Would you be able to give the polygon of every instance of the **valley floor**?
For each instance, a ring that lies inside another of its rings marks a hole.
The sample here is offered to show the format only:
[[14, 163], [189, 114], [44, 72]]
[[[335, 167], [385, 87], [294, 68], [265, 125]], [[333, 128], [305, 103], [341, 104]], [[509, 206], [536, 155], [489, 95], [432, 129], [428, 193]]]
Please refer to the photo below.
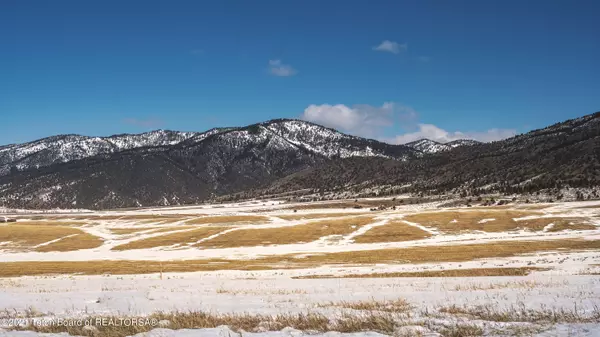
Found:
[[[393, 203], [396, 209], [374, 211], [338, 203], [281, 204], [272, 202], [163, 208], [77, 214], [19, 214], [17, 223], [0, 224], [0, 336], [30, 336], [47, 333], [104, 336], [238, 336], [295, 336], [308, 333], [413, 336], [600, 336], [600, 202], [586, 202], [441, 209], [435, 204], [403, 205], [397, 200], [363, 200], [356, 202], [364, 206]], [[152, 324], [133, 327], [106, 323], [101, 318], [151, 319]]]

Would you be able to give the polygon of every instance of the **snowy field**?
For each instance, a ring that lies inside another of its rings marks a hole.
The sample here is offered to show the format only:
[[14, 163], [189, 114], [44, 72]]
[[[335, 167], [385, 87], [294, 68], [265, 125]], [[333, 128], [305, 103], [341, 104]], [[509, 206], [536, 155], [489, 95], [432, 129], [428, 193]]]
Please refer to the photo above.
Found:
[[[371, 200], [294, 204], [271, 201], [98, 212], [17, 213], [17, 222], [0, 225], [0, 336], [75, 335], [114, 336], [297, 336], [301, 334], [426, 336], [600, 336], [600, 201], [443, 209], [434, 204], [403, 205], [399, 200]], [[130, 319], [126, 327], [101, 318]], [[151, 324], [131, 327], [139, 319], [148, 319]], [[369, 211], [378, 204], [387, 206], [385, 210]]]

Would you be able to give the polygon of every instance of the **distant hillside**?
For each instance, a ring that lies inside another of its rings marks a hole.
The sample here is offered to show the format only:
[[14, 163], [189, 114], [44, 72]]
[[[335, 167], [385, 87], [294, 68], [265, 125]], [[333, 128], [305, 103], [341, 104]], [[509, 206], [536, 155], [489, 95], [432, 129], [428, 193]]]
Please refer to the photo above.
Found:
[[[443, 144], [425, 140], [405, 145], [394, 145], [347, 135], [312, 123], [296, 120], [280, 119], [238, 128], [213, 129], [203, 133], [179, 133], [162, 131], [146, 134], [139, 140], [133, 135], [125, 135], [127, 140], [117, 141], [122, 135], [94, 141], [78, 136], [60, 136], [22, 145], [13, 145], [0, 148], [0, 155], [9, 148], [13, 162], [6, 161], [11, 169], [0, 180], [0, 206], [23, 208], [107, 208], [194, 203], [220, 196], [252, 197], [270, 193], [282, 193], [300, 190], [362, 192], [374, 188], [385, 193], [403, 192], [433, 194], [448, 191], [465, 195], [476, 195], [482, 191], [520, 193], [564, 186], [593, 187], [600, 183], [600, 112], [501, 141], [485, 143], [464, 140]], [[95, 147], [86, 147], [81, 144], [102, 144]]]
[[481, 143], [474, 140], [462, 139], [449, 142], [445, 143], [442, 143], [427, 139], [422, 139], [404, 144], [409, 147], [428, 154], [441, 152], [450, 150], [457, 147], [462, 146], [470, 146], [475, 145]]
[[455, 190], [460, 190], [471, 195], [476, 194], [481, 190], [512, 193], [528, 192], [564, 186], [579, 187], [592, 187], [600, 185], [600, 112], [560, 123], [501, 141], [460, 146], [450, 150], [440, 151], [429, 156], [406, 162], [391, 161], [383, 159], [353, 158], [326, 163], [322, 166], [310, 168], [279, 180], [270, 187], [269, 192], [290, 191], [304, 189], [335, 190], [358, 190], [370, 186], [391, 186], [398, 191], [436, 193]]

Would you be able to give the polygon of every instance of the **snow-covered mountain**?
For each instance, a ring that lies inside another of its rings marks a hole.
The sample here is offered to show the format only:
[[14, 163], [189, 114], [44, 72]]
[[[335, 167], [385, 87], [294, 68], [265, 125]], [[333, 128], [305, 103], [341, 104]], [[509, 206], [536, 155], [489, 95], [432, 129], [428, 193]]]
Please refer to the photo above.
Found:
[[50, 137], [22, 144], [14, 144], [0, 147], [0, 175], [8, 174], [11, 170], [23, 170], [42, 167], [57, 163], [67, 162], [94, 156], [100, 154], [113, 153], [136, 148], [174, 145], [192, 137], [198, 137], [203, 134], [188, 132], [179, 132], [164, 130], [158, 130], [140, 134], [124, 134], [107, 137], [92, 137], [77, 135], [63, 135]]
[[[78, 135], [61, 135], [46, 138], [27, 143], [7, 145], [0, 147], [0, 176], [16, 170], [20, 171], [35, 168], [82, 159], [102, 154], [116, 153], [137, 148], [173, 146], [180, 143], [190, 145], [199, 143], [213, 135], [224, 133], [229, 133], [229, 138], [255, 138], [259, 140], [266, 135], [277, 136], [281, 144], [297, 148], [302, 148], [327, 157], [376, 156], [397, 159], [405, 159], [410, 152], [407, 148], [351, 136], [308, 122], [297, 120], [279, 119], [242, 128], [216, 128], [203, 132], [182, 132], [158, 130], [140, 134], [124, 134], [107, 137], [90, 137]], [[251, 128], [260, 128], [263, 132], [248, 134]]]
[[244, 127], [212, 129], [204, 133], [177, 133], [162, 131], [139, 135], [122, 135], [97, 139], [80, 136], [57, 136], [31, 143], [0, 148], [0, 158], [9, 158], [8, 168], [22, 166], [0, 177], [0, 206], [19, 208], [81, 208], [94, 209], [194, 203], [219, 196], [254, 197], [273, 192], [280, 193], [309, 190], [355, 190], [367, 186], [410, 186], [411, 192], [433, 191], [437, 192], [458, 189], [473, 190], [487, 186], [497, 186], [507, 193], [526, 189], [530, 192], [556, 185], [558, 181], [574, 186], [596, 186], [600, 180], [598, 170], [600, 159], [600, 112], [497, 142], [485, 143], [463, 140], [443, 144], [425, 140], [406, 145], [394, 145], [347, 135], [309, 122], [285, 119], [273, 120]]
[[405, 145], [414, 149], [428, 154], [441, 152], [448, 151], [454, 148], [462, 146], [470, 146], [480, 144], [480, 142], [474, 140], [464, 139], [457, 140], [445, 143], [442, 143], [427, 139], [423, 139], [415, 141], [405, 144]]
[[274, 176], [280, 177], [329, 159], [355, 157], [379, 157], [403, 161], [416, 157], [417, 151], [401, 145], [392, 145], [372, 140], [346, 135], [335, 130], [305, 121], [285, 119], [277, 119], [240, 128], [223, 129], [195, 143], [185, 142], [167, 152], [170, 157], [186, 166], [196, 175], [204, 176], [207, 181], [217, 189], [225, 188], [230, 189], [233, 181], [237, 181], [235, 188], [250, 183], [242, 180], [252, 177], [253, 181], [269, 181]]
[[404, 160], [415, 154], [407, 147], [400, 145], [392, 145], [369, 139], [347, 135], [339, 132], [333, 129], [324, 127], [320, 125], [304, 121], [291, 119], [277, 119], [256, 125], [284, 139], [289, 143], [293, 145], [330, 158], [367, 157], [381, 157]]
[[[213, 129], [203, 133], [126, 135], [103, 138], [91, 138], [80, 136], [60, 136], [22, 145], [11, 146], [12, 151], [5, 151], [7, 176], [0, 178], [0, 203], [36, 208], [49, 206], [98, 208], [164, 204], [176, 204], [199, 201], [212, 196], [244, 191], [266, 186], [275, 180], [327, 161], [351, 157], [378, 157], [395, 161], [406, 161], [421, 155], [418, 151], [402, 145], [393, 145], [349, 135], [312, 123], [298, 120], [278, 119], [243, 127]], [[39, 170], [26, 170], [35, 166]]]
[[449, 150], [451, 147], [444, 144], [432, 140], [426, 139], [423, 139], [407, 143], [405, 145], [414, 149], [420, 151], [424, 153], [435, 153]]

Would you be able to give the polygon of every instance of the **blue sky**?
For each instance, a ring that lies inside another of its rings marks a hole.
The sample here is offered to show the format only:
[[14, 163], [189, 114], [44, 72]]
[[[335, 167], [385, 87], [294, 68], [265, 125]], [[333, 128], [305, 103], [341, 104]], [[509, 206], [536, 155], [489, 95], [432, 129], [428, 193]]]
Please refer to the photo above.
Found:
[[444, 141], [462, 137], [492, 140], [600, 110], [600, 39], [600, 1], [479, 1], [333, 1], [322, 0], [284, 1], [62, 1], [2, 0], [0, 6], [0, 144], [22, 142], [60, 133], [106, 135], [160, 128], [199, 132], [215, 126], [237, 126], [280, 117], [302, 117], [356, 134], [401, 143], [424, 136]]

